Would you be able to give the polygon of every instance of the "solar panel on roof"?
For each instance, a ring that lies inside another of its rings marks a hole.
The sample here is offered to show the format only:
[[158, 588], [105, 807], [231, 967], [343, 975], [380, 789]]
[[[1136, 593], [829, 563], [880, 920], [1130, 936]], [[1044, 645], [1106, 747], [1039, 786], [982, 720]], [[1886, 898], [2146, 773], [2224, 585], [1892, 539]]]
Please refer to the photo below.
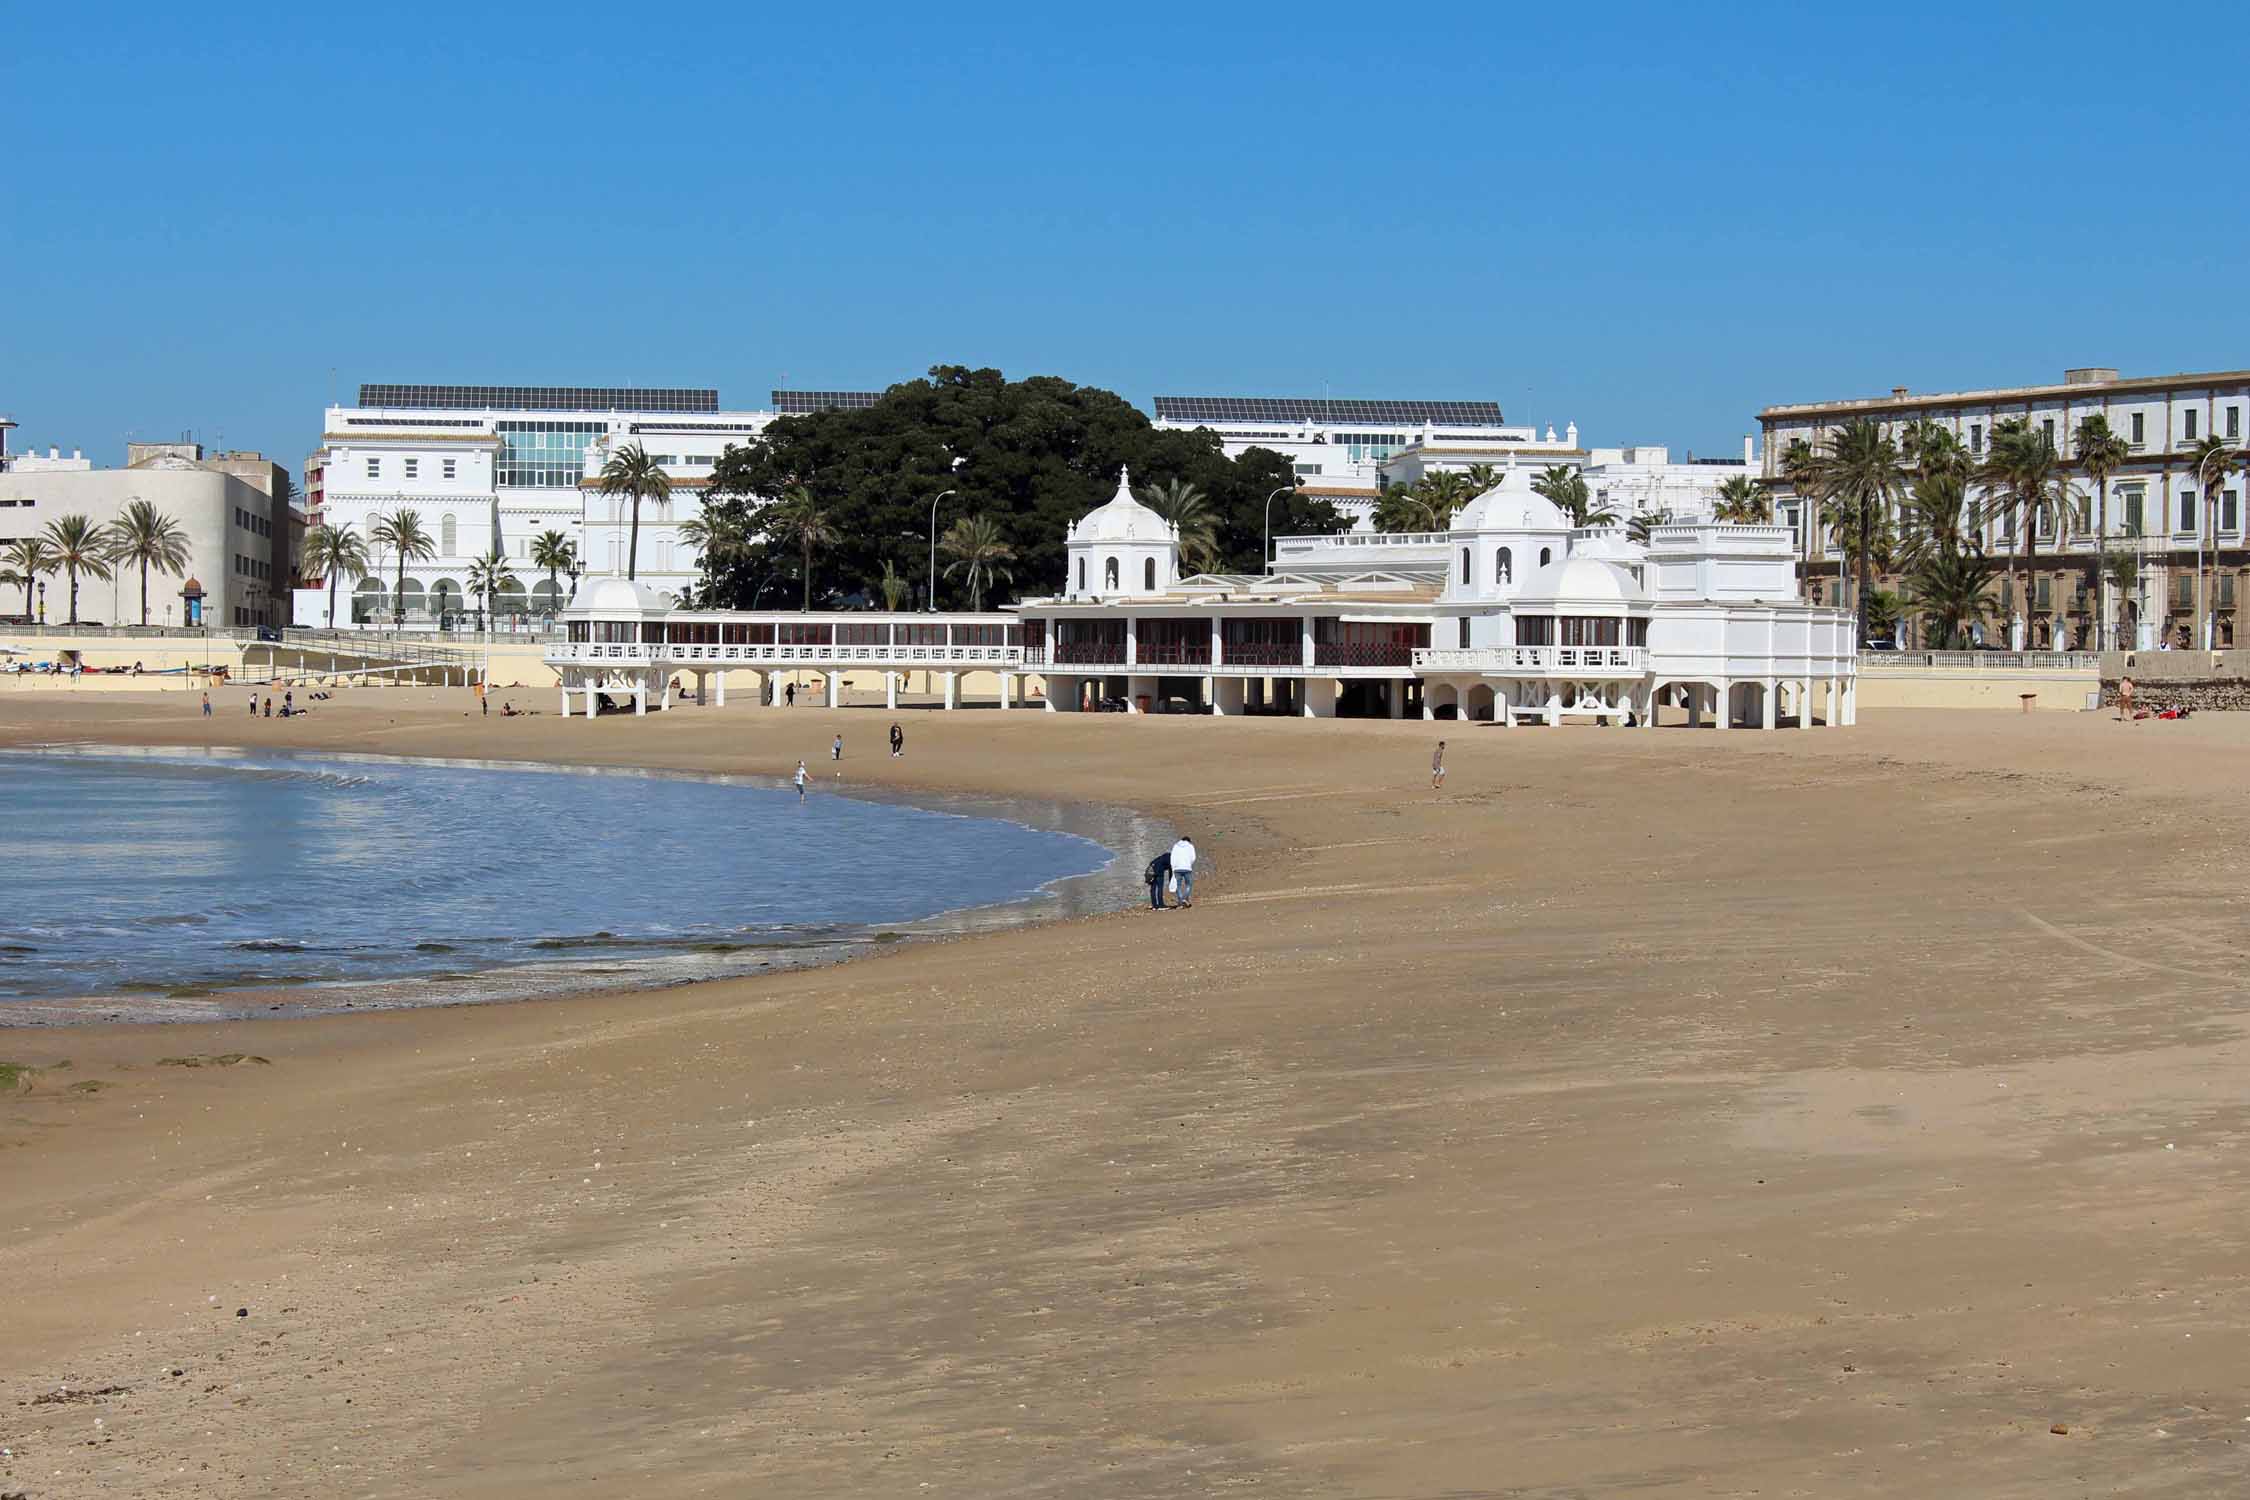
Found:
[[871, 408], [880, 398], [881, 392], [776, 390], [772, 394], [774, 411], [784, 414], [807, 414], [830, 410], [853, 410]]
[[1488, 401], [1428, 401], [1345, 398], [1190, 397], [1157, 396], [1154, 403], [1159, 420], [1197, 423], [1245, 421], [1327, 424], [1343, 422], [1396, 424], [1443, 423], [1498, 426], [1504, 422], [1499, 404]]
[[542, 410], [579, 411], [718, 412], [720, 395], [716, 389], [623, 387], [544, 387], [362, 383], [358, 405], [372, 408]]

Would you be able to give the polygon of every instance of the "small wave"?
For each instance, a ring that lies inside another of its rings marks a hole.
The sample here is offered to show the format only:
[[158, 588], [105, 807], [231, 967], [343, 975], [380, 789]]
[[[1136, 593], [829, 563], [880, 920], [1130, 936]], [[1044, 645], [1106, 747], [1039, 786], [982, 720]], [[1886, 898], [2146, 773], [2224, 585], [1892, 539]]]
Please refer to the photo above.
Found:
[[450, 953], [459, 951], [457, 945], [449, 943], [436, 941], [423, 941], [415, 944], [413, 948], [414, 952], [431, 954]]
[[306, 945], [295, 940], [275, 939], [259, 939], [239, 942], [230, 945], [238, 951], [269, 953], [305, 953], [314, 951]]
[[138, 925], [148, 926], [207, 925], [208, 917], [196, 914], [179, 914], [177, 915], [156, 915], [140, 917], [134, 919]]
[[531, 941], [529, 946], [535, 949], [552, 950], [615, 945], [620, 941], [615, 934], [605, 930], [590, 935], [542, 938]]
[[6, 957], [11, 958], [32, 955], [40, 951], [36, 947], [18, 944], [0, 944], [0, 957]]

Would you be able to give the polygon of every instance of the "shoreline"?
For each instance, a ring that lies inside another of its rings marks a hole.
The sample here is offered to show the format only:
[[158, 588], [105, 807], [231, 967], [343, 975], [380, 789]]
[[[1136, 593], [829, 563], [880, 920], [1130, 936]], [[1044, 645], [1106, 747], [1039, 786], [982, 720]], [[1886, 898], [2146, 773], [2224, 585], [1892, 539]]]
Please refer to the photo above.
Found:
[[[662, 941], [618, 934], [610, 950], [575, 964], [562, 952], [572, 940], [545, 937], [532, 945], [559, 950], [552, 957], [528, 957], [461, 971], [273, 980], [241, 985], [183, 983], [159, 993], [134, 991], [0, 998], [0, 1032], [99, 1025], [292, 1020], [309, 1016], [432, 1007], [529, 1003], [566, 996], [659, 992], [697, 985], [741, 981], [854, 961], [882, 948], [1062, 922], [1131, 906], [1140, 886], [1130, 878], [1135, 857], [1124, 845], [1169, 835], [1163, 824], [1130, 807], [983, 793], [819, 783], [816, 795], [943, 815], [984, 818], [1089, 844], [1106, 856], [1101, 868], [1054, 878], [1011, 898], [952, 908], [911, 919], [877, 924], [792, 923], [750, 933]], [[489, 759], [205, 744], [114, 744], [75, 742], [0, 746], [0, 765], [14, 755], [121, 760], [209, 755], [340, 765], [364, 764], [683, 781], [779, 792], [792, 789], [787, 778], [747, 773], [596, 764], [555, 759]]]
[[[1994, 1500], [2091, 1488], [2222, 1493], [2240, 1470], [2239, 1366], [2250, 1335], [2232, 1229], [2250, 1200], [2233, 1080], [2250, 1064], [2250, 966], [2227, 917], [2250, 912], [2250, 824], [2232, 796], [2250, 716], [2131, 728], [2092, 716], [1868, 713], [1856, 729], [1791, 737], [963, 713], [909, 721], [910, 762], [865, 768], [887, 785], [1047, 792], [1156, 810], [1212, 861], [1192, 913], [1119, 912], [883, 951], [821, 969], [648, 992], [303, 1018], [295, 1024], [102, 1025], [0, 1034], [16, 1087], [0, 1093], [0, 1277], [15, 1288], [0, 1485], [46, 1499], [410, 1492], [494, 1500], [599, 1487], [669, 1500], [711, 1493], [1186, 1496], [1257, 1486], [1270, 1494], [1925, 1492]], [[836, 731], [873, 740], [880, 712], [716, 713], [505, 736], [405, 695], [307, 725], [303, 738], [452, 755], [512, 750], [672, 769], [779, 770]], [[0, 722], [0, 737], [176, 738], [181, 717], [143, 704]], [[2208, 893], [2222, 921], [2179, 919], [2178, 889]], [[1449, 739], [1446, 790], [1427, 789], [1428, 746]]]

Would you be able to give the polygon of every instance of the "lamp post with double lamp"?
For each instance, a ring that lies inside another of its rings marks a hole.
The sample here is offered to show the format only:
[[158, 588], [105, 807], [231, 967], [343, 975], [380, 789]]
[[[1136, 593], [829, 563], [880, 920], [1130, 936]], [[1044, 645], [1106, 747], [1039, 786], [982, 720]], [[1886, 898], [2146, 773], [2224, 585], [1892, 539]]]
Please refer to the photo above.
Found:
[[1264, 509], [1264, 553], [1262, 557], [1262, 567], [1270, 572], [1272, 567], [1270, 525], [1270, 508], [1274, 499], [1285, 493], [1293, 493], [1298, 486], [1293, 482], [1273, 490], [1266, 498]]

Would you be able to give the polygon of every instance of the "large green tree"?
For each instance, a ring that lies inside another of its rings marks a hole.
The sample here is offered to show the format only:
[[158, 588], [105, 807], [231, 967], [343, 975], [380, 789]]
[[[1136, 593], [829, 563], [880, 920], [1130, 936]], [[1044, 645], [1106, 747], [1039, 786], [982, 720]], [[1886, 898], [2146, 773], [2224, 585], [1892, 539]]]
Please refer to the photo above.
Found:
[[78, 625], [77, 608], [80, 576], [106, 581], [111, 575], [109, 543], [106, 528], [96, 526], [84, 514], [70, 514], [49, 523], [44, 538], [52, 552], [55, 565], [67, 575], [69, 600], [67, 624]]
[[[1986, 458], [1973, 475], [1986, 489], [1979, 515], [1980, 523], [2000, 519], [2018, 532], [2018, 549], [2009, 553], [2008, 582], [2004, 598], [2012, 637], [2015, 610], [2022, 609], [2025, 647], [2031, 645], [2029, 596], [2036, 562], [2038, 534], [2042, 526], [2053, 526], [2059, 542], [2067, 523], [2068, 503], [2055, 446], [2043, 429], [2034, 429], [2026, 418], [2010, 418], [1995, 424]], [[2016, 582], [2018, 556], [2023, 562], [2023, 592], [2019, 594]]]
[[39, 575], [53, 571], [55, 564], [52, 549], [44, 537], [35, 536], [13, 539], [7, 544], [4, 555], [9, 572], [24, 589], [24, 615], [27, 621], [33, 619], [33, 594]]
[[328, 622], [330, 630], [335, 626], [336, 596], [339, 579], [348, 572], [356, 584], [369, 575], [372, 568], [365, 540], [348, 528], [338, 528], [323, 524], [308, 531], [302, 543], [301, 566], [309, 575], [325, 578], [329, 597]]
[[437, 555], [437, 540], [420, 524], [418, 510], [402, 507], [390, 515], [376, 514], [370, 517], [368, 538], [375, 547], [392, 552], [396, 559], [396, 584], [393, 601], [394, 623], [403, 626], [405, 618], [404, 574], [410, 562], [428, 561]]
[[1863, 418], [1848, 423], [1832, 437], [1823, 466], [1829, 511], [1835, 526], [1840, 526], [1856, 559], [1855, 603], [1860, 644], [1868, 639], [1871, 575], [1878, 538], [1889, 522], [1892, 509], [1905, 490], [1906, 472], [1898, 446], [1879, 423]]
[[[2131, 457], [2131, 444], [2112, 428], [2105, 413], [2096, 412], [2082, 419], [2074, 435], [2077, 460], [2095, 486], [2095, 533], [2100, 547], [2094, 571], [2097, 588], [2097, 640], [2110, 631], [2111, 612], [2108, 597], [2110, 573], [2099, 559], [2106, 557], [2109, 541], [2107, 486], [2110, 476]], [[2114, 649], [2114, 635], [2101, 643]]]
[[138, 566], [140, 577], [141, 625], [149, 625], [148, 580], [151, 569], [174, 576], [183, 576], [189, 560], [189, 546], [186, 533], [175, 518], [158, 510], [152, 502], [135, 498], [106, 531], [111, 561], [126, 566]]
[[[1136, 490], [1152, 493], [1179, 482], [1200, 491], [1210, 515], [1217, 571], [1252, 572], [1261, 568], [1264, 503], [1275, 488], [1287, 489], [1272, 505], [1275, 534], [1342, 530], [1347, 522], [1326, 501], [1297, 492], [1291, 462], [1265, 448], [1229, 459], [1215, 431], [1156, 429], [1144, 413], [1111, 392], [1044, 375], [1010, 381], [997, 370], [938, 365], [925, 378], [894, 385], [869, 407], [782, 417], [751, 443], [729, 448], [716, 467], [704, 509], [742, 523], [745, 535], [766, 537], [706, 574], [714, 603], [750, 607], [764, 583], [795, 572], [794, 548], [778, 545], [758, 516], [793, 486], [807, 491], [835, 536], [821, 548], [821, 576], [837, 580], [878, 579], [887, 563], [908, 580], [925, 580], [932, 503], [947, 490], [938, 521], [982, 514], [1014, 554], [1014, 586], [995, 590], [994, 602], [1062, 587], [1067, 526], [1114, 495], [1120, 470], [1129, 467]], [[938, 581], [941, 606], [967, 603], [966, 573]]]

